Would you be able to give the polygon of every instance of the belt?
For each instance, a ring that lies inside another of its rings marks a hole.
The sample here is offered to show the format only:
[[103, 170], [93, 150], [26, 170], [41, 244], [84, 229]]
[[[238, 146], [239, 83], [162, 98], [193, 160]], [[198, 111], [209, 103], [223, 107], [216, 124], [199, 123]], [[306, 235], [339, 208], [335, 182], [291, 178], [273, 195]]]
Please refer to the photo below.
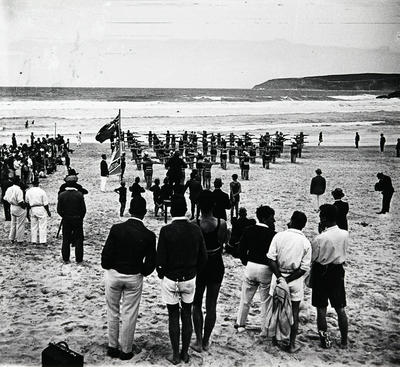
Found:
[[36, 207], [44, 207], [44, 205], [42, 204], [36, 204], [34, 205], [30, 205], [31, 208]]
[[217, 247], [219, 248], [208, 250], [207, 249], [207, 254], [209, 255], [213, 255], [219, 252], [221, 248], [222, 247]]
[[183, 276], [185, 275], [177, 277], [176, 277], [172, 279], [169, 277], [165, 277], [172, 281], [177, 282], [189, 281], [190, 280], [194, 278], [194, 276]]

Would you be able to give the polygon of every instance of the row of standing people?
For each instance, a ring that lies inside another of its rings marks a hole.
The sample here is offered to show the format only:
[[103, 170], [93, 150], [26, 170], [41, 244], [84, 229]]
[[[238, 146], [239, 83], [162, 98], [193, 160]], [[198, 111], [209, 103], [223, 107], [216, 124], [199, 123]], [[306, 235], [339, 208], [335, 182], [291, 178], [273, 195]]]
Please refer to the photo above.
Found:
[[[189, 349], [193, 327], [197, 338], [191, 345], [197, 352], [208, 350], [212, 333], [216, 320], [217, 299], [224, 275], [222, 248], [227, 239], [227, 228], [226, 221], [213, 215], [215, 202], [211, 191], [206, 190], [201, 193], [199, 200], [201, 217], [190, 221], [186, 217], [186, 200], [182, 197], [174, 196], [171, 205], [172, 222], [161, 229], [157, 249], [155, 234], [145, 228], [142, 220], [146, 212], [146, 202], [141, 196], [131, 200], [130, 208], [131, 220], [112, 226], [102, 253], [102, 265], [105, 270], [105, 276], [109, 342], [107, 355], [129, 360], [138, 350], [133, 341], [144, 277], [156, 270], [161, 282], [161, 297], [167, 305], [169, 320], [169, 331], [172, 353], [167, 359], [174, 364], [189, 360]], [[310, 268], [313, 259], [313, 290], [312, 303], [318, 310], [318, 330], [323, 347], [330, 347], [330, 339], [326, 324], [326, 308], [329, 300], [338, 313], [341, 334], [340, 347], [347, 347], [347, 319], [345, 311], [344, 268], [348, 244], [348, 232], [336, 226], [336, 206], [326, 204], [320, 207], [320, 234], [314, 240], [312, 246], [302, 231], [308, 220], [303, 212], [295, 211], [291, 217], [287, 230], [276, 234], [274, 226], [274, 210], [266, 205], [257, 209], [257, 223], [245, 229], [240, 241], [239, 251], [242, 262], [246, 266], [236, 326], [239, 332], [244, 329], [252, 298], [259, 287], [262, 299], [262, 336], [272, 337], [275, 343], [286, 337], [290, 339], [288, 351], [293, 352], [297, 350], [296, 340], [299, 306], [304, 294], [304, 275]], [[283, 314], [275, 315], [272, 306], [282, 292], [286, 295], [285, 309], [290, 317], [285, 322]], [[204, 293], [206, 297], [206, 311], [204, 320], [202, 309]], [[118, 330], [121, 311], [122, 329]], [[180, 333], [183, 338], [179, 347]]]

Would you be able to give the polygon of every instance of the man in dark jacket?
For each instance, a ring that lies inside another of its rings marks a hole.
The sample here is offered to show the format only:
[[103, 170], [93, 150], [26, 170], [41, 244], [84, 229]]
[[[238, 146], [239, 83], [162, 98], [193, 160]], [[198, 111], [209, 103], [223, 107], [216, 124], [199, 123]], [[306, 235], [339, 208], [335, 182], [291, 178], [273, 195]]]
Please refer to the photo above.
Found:
[[100, 163], [101, 184], [100, 188], [101, 192], [105, 192], [107, 179], [109, 175], [108, 165], [106, 161], [106, 155], [104, 154], [101, 155], [102, 159]]
[[[131, 201], [129, 212], [132, 217], [126, 221], [112, 226], [106, 242], [102, 252], [101, 264], [105, 270], [105, 287], [108, 323], [108, 347], [107, 354], [111, 357], [126, 360], [131, 359], [138, 350], [133, 346], [134, 334], [139, 311], [139, 307], [142, 293], [143, 277], [150, 275], [155, 270], [156, 254], [156, 237], [154, 233], [146, 228], [142, 221], [146, 213], [146, 202], [144, 198], [138, 197]], [[120, 318], [123, 322], [119, 333]], [[120, 351], [118, 347], [118, 339], [120, 335]], [[122, 298], [122, 304], [119, 303]]]
[[332, 191], [332, 195], [335, 201], [333, 204], [336, 208], [337, 210], [337, 214], [336, 223], [340, 229], [347, 230], [348, 230], [348, 226], [347, 215], [349, 211], [349, 204], [346, 202], [342, 201], [342, 199], [345, 195], [342, 190], [341, 188], [334, 188], [336, 189]]
[[382, 207], [381, 211], [376, 214], [384, 214], [388, 212], [389, 212], [391, 199], [393, 195], [394, 191], [393, 185], [390, 177], [381, 173], [377, 173], [377, 177], [379, 180], [379, 182], [375, 184], [375, 191], [381, 191], [382, 195], [383, 195], [382, 202]]
[[181, 183], [181, 181], [184, 177], [183, 168], [187, 168], [187, 164], [179, 157], [179, 151], [175, 151], [173, 155], [167, 162], [164, 167], [168, 169], [167, 174], [167, 176], [171, 185], [176, 185]]
[[73, 185], [67, 185], [66, 190], [58, 196], [57, 212], [62, 218], [62, 228], [63, 234], [62, 251], [62, 257], [65, 263], [69, 263], [70, 255], [70, 245], [75, 246], [75, 256], [77, 264], [83, 262], [83, 242], [84, 238], [83, 231], [83, 218], [85, 217], [86, 211], [85, 201], [82, 193], [77, 190]]
[[[172, 355], [167, 358], [172, 364], [177, 364], [182, 360], [187, 363], [189, 360], [188, 350], [193, 329], [191, 316], [192, 312], [192, 304], [195, 292], [196, 275], [205, 264], [207, 260], [207, 254], [203, 237], [200, 228], [195, 223], [190, 223], [185, 216], [187, 210], [185, 198], [181, 196], [177, 197], [173, 197], [171, 201], [171, 214], [173, 218], [171, 223], [162, 227], [159, 236], [157, 251], [157, 268], [158, 276], [162, 279], [161, 288], [163, 301], [167, 304], [169, 319], [169, 332], [172, 349]], [[181, 316], [182, 324], [182, 344], [181, 353], [179, 353], [179, 345], [180, 333], [179, 316]], [[181, 304], [181, 312], [179, 306], [179, 300]]]
[[227, 220], [226, 211], [226, 210], [231, 208], [231, 205], [229, 195], [221, 190], [222, 184], [223, 184], [221, 179], [220, 178], [216, 178], [214, 182], [214, 187], [213, 196], [215, 201], [215, 205], [213, 213], [214, 217], [222, 219]]
[[315, 195], [315, 199], [314, 206], [315, 210], [318, 211], [320, 206], [320, 196], [324, 194], [326, 189], [326, 182], [325, 178], [321, 176], [322, 172], [319, 168], [314, 172], [318, 175], [317, 176], [313, 177], [311, 181], [310, 190], [310, 194]]
[[238, 330], [245, 327], [246, 322], [252, 300], [257, 290], [259, 288], [261, 304], [261, 328], [264, 332], [266, 321], [266, 307], [273, 273], [269, 267], [266, 255], [268, 252], [270, 244], [276, 233], [275, 228], [274, 210], [268, 206], [260, 206], [256, 212], [258, 223], [245, 229], [239, 245], [239, 254], [242, 264], [246, 266], [242, 288], [240, 304], [237, 319], [236, 326]]
[[386, 138], [385, 138], [383, 133], [381, 133], [380, 136], [380, 152], [383, 153], [384, 151], [385, 144], [386, 142]]
[[196, 172], [192, 172], [190, 176], [190, 180], [187, 181], [185, 185], [185, 192], [189, 187], [189, 196], [191, 203], [191, 219], [195, 219], [195, 211], [196, 213], [196, 218], [200, 217], [199, 216], [198, 198], [203, 189], [201, 184], [197, 177], [197, 173]]

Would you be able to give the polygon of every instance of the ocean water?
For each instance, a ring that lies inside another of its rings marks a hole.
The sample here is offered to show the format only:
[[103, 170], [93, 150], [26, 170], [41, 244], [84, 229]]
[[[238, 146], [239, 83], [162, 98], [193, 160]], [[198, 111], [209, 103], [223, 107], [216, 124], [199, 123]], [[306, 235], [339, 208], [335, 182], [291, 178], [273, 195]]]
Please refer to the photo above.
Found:
[[[378, 138], [374, 135], [384, 132], [389, 142], [400, 137], [400, 99], [375, 99], [382, 92], [299, 90], [198, 89], [77, 88], [0, 88], [0, 142], [9, 142], [12, 131], [20, 141], [26, 141], [32, 131], [37, 136], [58, 133], [63, 134], [73, 142], [77, 133], [81, 130], [84, 142], [94, 142], [94, 136], [101, 126], [113, 119], [121, 108], [122, 128], [142, 134], [150, 131], [161, 133], [168, 129], [173, 133], [204, 130], [225, 133], [232, 131], [239, 133], [247, 131], [257, 134], [279, 130], [289, 134], [295, 134], [301, 131], [310, 135], [310, 143], [315, 143], [319, 131], [323, 131], [331, 135], [331, 139], [325, 139], [327, 145], [349, 145], [353, 143], [355, 131], [360, 131], [364, 145], [375, 145]], [[25, 128], [26, 119], [30, 121], [29, 128]]]

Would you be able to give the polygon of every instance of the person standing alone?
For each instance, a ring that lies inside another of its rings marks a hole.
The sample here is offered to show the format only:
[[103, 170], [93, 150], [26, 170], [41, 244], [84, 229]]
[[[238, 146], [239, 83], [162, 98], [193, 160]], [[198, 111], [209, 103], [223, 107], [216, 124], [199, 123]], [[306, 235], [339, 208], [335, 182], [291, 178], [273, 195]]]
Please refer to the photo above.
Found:
[[107, 158], [105, 154], [102, 154], [102, 159], [100, 165], [101, 183], [100, 188], [101, 192], [105, 192], [106, 187], [107, 179], [109, 175], [108, 165], [106, 161], [106, 157]]
[[376, 214], [384, 214], [389, 212], [390, 208], [390, 204], [394, 191], [393, 185], [390, 177], [382, 173], [378, 173], [376, 177], [380, 180], [375, 185], [375, 191], [381, 191], [383, 197], [382, 198], [382, 207], [381, 211]]
[[358, 132], [356, 132], [355, 137], [355, 148], [357, 148], [358, 150], [359, 146], [360, 137]]
[[324, 194], [325, 192], [326, 186], [326, 182], [325, 178], [321, 176], [322, 172], [319, 168], [314, 172], [318, 175], [312, 178], [310, 188], [310, 194], [315, 195], [315, 199], [314, 206], [315, 210], [318, 211], [320, 206], [320, 196]]
[[380, 136], [380, 152], [383, 153], [384, 151], [385, 144], [386, 142], [386, 138], [385, 138], [383, 133], [381, 133]]
[[82, 263], [83, 259], [83, 242], [84, 238], [83, 229], [83, 222], [86, 212], [86, 207], [83, 194], [76, 189], [72, 183], [67, 182], [66, 188], [64, 192], [60, 193], [58, 197], [57, 212], [62, 218], [62, 232], [63, 236], [62, 245], [62, 256], [64, 263], [70, 263], [70, 245], [75, 246], [75, 258], [77, 263]]

